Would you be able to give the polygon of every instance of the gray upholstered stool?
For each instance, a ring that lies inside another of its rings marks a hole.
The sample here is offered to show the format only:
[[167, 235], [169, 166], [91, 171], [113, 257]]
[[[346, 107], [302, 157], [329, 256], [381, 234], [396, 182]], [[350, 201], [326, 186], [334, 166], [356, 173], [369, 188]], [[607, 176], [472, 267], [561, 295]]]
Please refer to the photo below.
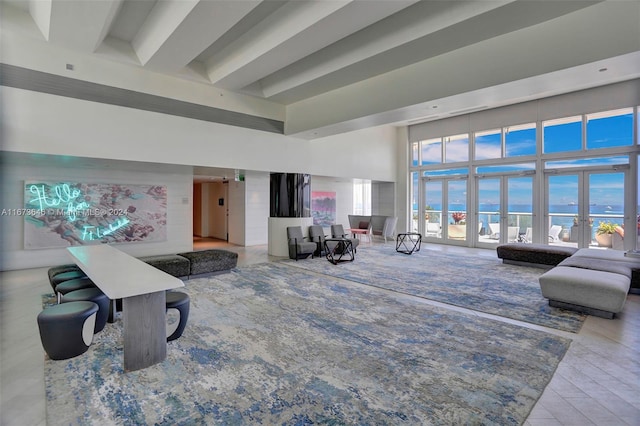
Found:
[[64, 272], [54, 275], [50, 279], [50, 283], [54, 290], [57, 286], [63, 282], [70, 280], [86, 277], [87, 276], [82, 270], [78, 269]]
[[167, 325], [167, 341], [175, 340], [181, 336], [186, 326], [189, 314], [190, 300], [189, 296], [187, 294], [180, 292], [166, 292], [166, 309], [168, 313], [170, 309], [176, 309], [179, 313], [179, 321]]
[[52, 277], [61, 273], [76, 270], [81, 270], [78, 265], [70, 263], [71, 264], [66, 264], [53, 266], [47, 270], [49, 281]]
[[69, 292], [63, 295], [61, 299], [61, 303], [65, 303], [81, 301], [89, 301], [98, 305], [99, 309], [96, 318], [94, 333], [98, 333], [105, 327], [109, 314], [110, 305], [108, 297], [99, 289], [96, 287], [91, 288], [85, 288]]
[[95, 288], [95, 285], [91, 279], [85, 276], [86, 277], [65, 281], [57, 285], [55, 289], [57, 296], [58, 303], [60, 303], [62, 296], [68, 293], [78, 290], [89, 288]]
[[84, 301], [56, 305], [46, 308], [38, 315], [37, 320], [42, 344], [45, 351], [51, 359], [56, 360], [68, 359], [79, 355], [87, 351], [93, 340], [96, 316], [98, 311], [98, 306], [92, 302]]

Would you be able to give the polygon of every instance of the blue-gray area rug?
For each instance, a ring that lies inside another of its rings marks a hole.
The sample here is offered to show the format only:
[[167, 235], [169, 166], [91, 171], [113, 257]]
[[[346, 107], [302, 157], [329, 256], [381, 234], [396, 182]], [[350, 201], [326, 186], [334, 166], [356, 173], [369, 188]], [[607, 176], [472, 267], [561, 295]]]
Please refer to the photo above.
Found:
[[284, 261], [286, 264], [364, 284], [412, 295], [474, 310], [560, 330], [577, 333], [586, 319], [586, 315], [558, 308], [550, 307], [541, 292], [538, 277], [545, 272], [543, 269], [502, 263], [497, 257], [462, 255], [430, 250], [423, 245], [421, 250], [410, 255], [396, 252], [394, 244], [388, 243], [384, 245], [358, 246], [354, 262], [346, 262], [334, 266], [323, 258]]
[[121, 321], [107, 325], [84, 355], [62, 361], [45, 360], [45, 380], [47, 403], [47, 424], [189, 425], [450, 425], [455, 424], [522, 425], [568, 348], [571, 341], [548, 333], [429, 305], [419, 298], [384, 291], [277, 263], [266, 263], [234, 270], [227, 274], [187, 281], [183, 291], [191, 296], [191, 310], [188, 325], [182, 337], [168, 344], [167, 360], [145, 369], [124, 374]]

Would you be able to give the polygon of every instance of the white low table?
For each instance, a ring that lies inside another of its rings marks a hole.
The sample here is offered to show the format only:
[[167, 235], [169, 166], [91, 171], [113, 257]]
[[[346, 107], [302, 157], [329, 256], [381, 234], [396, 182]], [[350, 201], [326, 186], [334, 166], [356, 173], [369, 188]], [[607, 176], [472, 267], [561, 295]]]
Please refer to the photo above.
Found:
[[166, 290], [185, 286], [182, 281], [156, 268], [109, 245], [104, 244], [90, 246], [68, 247], [68, 251], [76, 263], [110, 300], [122, 299], [123, 306], [124, 350], [124, 371], [132, 371], [144, 368], [163, 361], [166, 357]]

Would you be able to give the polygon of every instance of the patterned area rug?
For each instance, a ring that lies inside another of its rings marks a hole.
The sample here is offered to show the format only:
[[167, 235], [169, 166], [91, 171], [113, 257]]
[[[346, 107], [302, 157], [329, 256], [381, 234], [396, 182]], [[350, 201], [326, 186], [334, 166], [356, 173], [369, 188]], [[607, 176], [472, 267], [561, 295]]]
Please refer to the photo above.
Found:
[[523, 422], [548, 383], [571, 340], [527, 328], [431, 306], [414, 297], [386, 292], [278, 263], [267, 263], [234, 270], [227, 274], [188, 281], [182, 290], [191, 296], [190, 320], [182, 337], [168, 344], [168, 356], [164, 362], [136, 372], [123, 373], [121, 319], [96, 335], [88, 353], [66, 361], [45, 360], [45, 381], [47, 400], [47, 424], [206, 425], [242, 425], [373, 424], [377, 425], [478, 424], [519, 425]]
[[334, 266], [323, 258], [308, 259], [296, 261], [286, 259], [285, 264], [373, 286], [513, 319], [566, 331], [578, 333], [587, 315], [548, 306], [548, 301], [541, 294], [538, 278], [545, 270], [537, 268], [505, 264], [498, 258], [478, 257], [446, 253], [425, 249], [410, 255], [396, 252], [393, 244], [358, 247], [355, 261]]

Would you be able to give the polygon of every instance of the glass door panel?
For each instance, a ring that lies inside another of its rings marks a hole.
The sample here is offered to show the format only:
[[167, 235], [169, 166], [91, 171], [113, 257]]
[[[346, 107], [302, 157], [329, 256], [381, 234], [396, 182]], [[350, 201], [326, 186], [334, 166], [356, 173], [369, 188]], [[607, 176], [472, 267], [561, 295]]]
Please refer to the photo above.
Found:
[[546, 212], [547, 242], [552, 245], [561, 245], [580, 246], [582, 243], [582, 231], [579, 226], [580, 208], [583, 203], [580, 190], [582, 177], [578, 174], [566, 174], [564, 175], [551, 175], [547, 177], [547, 203]]
[[425, 182], [425, 205], [423, 217], [424, 217], [424, 229], [423, 236], [426, 238], [442, 239], [442, 217], [443, 195], [443, 180], [430, 180]]
[[467, 237], [467, 179], [460, 179], [458, 180], [447, 180], [446, 204], [448, 209], [442, 214], [447, 216], [447, 225], [445, 238], [449, 240], [460, 241], [466, 241]]
[[533, 243], [533, 177], [528, 176], [526, 177], [507, 177], [507, 203], [508, 209], [507, 215], [508, 229], [506, 242], [520, 242]]
[[[616, 249], [624, 251], [623, 230], [625, 205], [624, 204], [624, 192], [625, 172], [602, 173], [590, 172], [586, 172], [588, 176], [588, 198], [589, 211], [588, 220], [583, 222], [584, 227], [588, 221], [590, 225], [587, 237], [591, 245]], [[614, 230], [618, 227], [619, 232], [598, 234], [597, 230], [600, 224], [610, 225], [609, 229]]]
[[500, 240], [501, 195], [501, 178], [480, 178], [478, 181], [478, 230], [477, 243], [498, 244]]

